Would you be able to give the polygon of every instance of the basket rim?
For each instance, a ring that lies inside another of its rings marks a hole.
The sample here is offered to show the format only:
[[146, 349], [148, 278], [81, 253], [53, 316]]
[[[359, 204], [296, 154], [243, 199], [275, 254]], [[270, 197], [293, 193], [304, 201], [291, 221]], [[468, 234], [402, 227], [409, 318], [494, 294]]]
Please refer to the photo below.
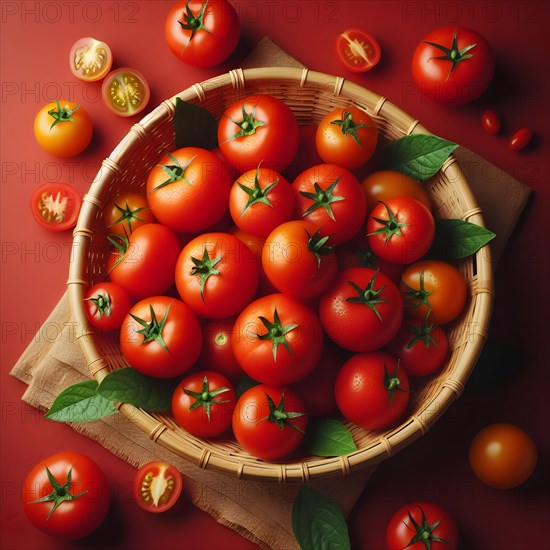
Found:
[[[284, 463], [266, 462], [250, 457], [236, 456], [226, 451], [221, 452], [212, 443], [196, 438], [184, 439], [146, 411], [129, 404], [121, 404], [118, 409], [154, 441], [171, 451], [203, 468], [226, 473], [241, 479], [308, 482], [315, 479], [346, 475], [353, 471], [375, 465], [404, 448], [426, 433], [460, 395], [485, 342], [493, 304], [494, 292], [490, 247], [486, 245], [471, 258], [482, 277], [477, 286], [478, 307], [482, 310], [482, 321], [472, 334], [469, 363], [461, 380], [450, 378], [444, 381], [439, 392], [414, 415], [404, 418], [385, 435], [366, 447], [343, 456]], [[110, 369], [108, 363], [99, 353], [94, 341], [94, 330], [90, 327], [81, 304], [88, 283], [84, 276], [82, 262], [93, 234], [91, 223], [101, 205], [100, 193], [117, 172], [119, 154], [127, 145], [144, 138], [158, 117], [174, 117], [176, 98], [201, 103], [212, 90], [229, 87], [244, 91], [248, 83], [271, 81], [296, 83], [301, 87], [317, 86], [330, 91], [336, 98], [343, 94], [362, 104], [366, 110], [377, 116], [382, 116], [391, 122], [405, 135], [416, 133], [431, 134], [421, 123], [382, 96], [342, 77], [305, 69], [284, 67], [262, 67], [246, 69], [238, 68], [193, 85], [165, 100], [133, 126], [104, 161], [89, 190], [84, 196], [81, 211], [74, 232], [67, 285], [72, 320], [76, 325], [75, 335], [86, 359], [90, 372], [95, 379], [101, 381]], [[464, 181], [470, 208], [462, 217], [485, 227], [482, 212], [455, 158], [452, 154], [440, 170], [447, 176]], [[459, 361], [468, 362], [462, 356]]]

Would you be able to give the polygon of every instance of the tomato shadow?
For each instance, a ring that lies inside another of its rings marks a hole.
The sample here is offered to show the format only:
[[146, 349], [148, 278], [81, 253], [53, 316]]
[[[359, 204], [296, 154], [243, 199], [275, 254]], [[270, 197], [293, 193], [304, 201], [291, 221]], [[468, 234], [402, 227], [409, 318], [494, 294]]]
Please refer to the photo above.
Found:
[[124, 523], [124, 516], [121, 511], [121, 505], [117, 499], [111, 498], [110, 508], [106, 518], [99, 528], [90, 535], [78, 541], [78, 548], [95, 549], [105, 547], [105, 541], [109, 541], [109, 547], [116, 548], [121, 547], [124, 541], [126, 530], [130, 527]]

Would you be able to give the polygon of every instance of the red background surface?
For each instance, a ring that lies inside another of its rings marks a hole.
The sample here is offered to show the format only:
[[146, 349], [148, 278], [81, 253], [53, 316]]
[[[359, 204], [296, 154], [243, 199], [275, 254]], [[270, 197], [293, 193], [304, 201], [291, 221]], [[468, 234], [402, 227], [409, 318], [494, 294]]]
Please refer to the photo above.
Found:
[[[74, 39], [88, 35], [107, 41], [115, 54], [115, 67], [134, 66], [146, 76], [153, 90], [148, 110], [190, 85], [236, 66], [265, 34], [312, 69], [342, 75], [386, 97], [425, 124], [433, 132], [468, 147], [530, 186], [536, 192], [500, 260], [496, 276], [497, 297], [490, 338], [498, 344], [512, 345], [524, 352], [521, 361], [491, 363], [428, 435], [378, 468], [348, 521], [354, 548], [383, 549], [385, 527], [393, 512], [410, 500], [423, 499], [440, 503], [458, 523], [463, 549], [541, 549], [550, 547], [547, 457], [549, 453], [548, 299], [549, 189], [549, 3], [545, 1], [315, 1], [232, 1], [241, 16], [242, 38], [236, 53], [222, 67], [200, 70], [183, 65], [168, 51], [163, 34], [164, 18], [172, 2], [152, 1], [48, 2], [1, 2], [1, 198], [2, 251], [1, 370], [1, 547], [7, 549], [73, 548], [78, 545], [61, 544], [30, 528], [21, 508], [20, 487], [29, 469], [40, 459], [64, 449], [82, 450], [99, 463], [113, 486], [112, 513], [98, 532], [77, 547], [148, 548], [247, 549], [255, 546], [183, 501], [167, 515], [147, 515], [133, 504], [130, 491], [134, 469], [66, 426], [44, 420], [41, 414], [19, 401], [25, 386], [7, 374], [64, 291], [68, 268], [71, 233], [56, 234], [40, 229], [30, 218], [28, 203], [31, 192], [43, 181], [66, 180], [84, 194], [102, 161], [139, 117], [124, 119], [110, 114], [99, 99], [99, 85], [77, 82], [69, 71], [67, 56]], [[498, 65], [494, 82], [482, 99], [460, 109], [432, 104], [419, 94], [411, 80], [410, 61], [415, 44], [430, 30], [445, 24], [469, 26], [484, 34], [494, 48]], [[523, 427], [536, 441], [540, 462], [530, 481], [515, 490], [497, 491], [481, 484], [471, 473], [467, 461], [468, 444], [480, 428], [493, 421], [508, 421]], [[59, 96], [84, 104], [95, 121], [94, 144], [81, 156], [63, 161], [45, 154], [33, 140], [33, 119], [41, 106]], [[334, 40], [339, 32], [359, 25], [377, 36], [384, 55], [379, 67], [362, 76], [344, 72], [334, 53]], [[507, 151], [507, 138], [522, 125], [532, 127], [538, 137], [533, 147], [519, 154]], [[480, 124], [481, 112], [490, 105], [501, 114], [505, 130], [497, 137], [485, 135]]]

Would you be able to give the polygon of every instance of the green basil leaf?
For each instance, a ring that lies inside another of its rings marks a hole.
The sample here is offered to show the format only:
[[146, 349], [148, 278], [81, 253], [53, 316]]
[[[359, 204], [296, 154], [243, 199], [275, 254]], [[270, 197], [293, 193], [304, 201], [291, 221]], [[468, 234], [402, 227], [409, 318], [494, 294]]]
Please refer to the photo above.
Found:
[[310, 422], [304, 440], [304, 446], [308, 453], [319, 456], [330, 457], [341, 456], [357, 450], [357, 448], [349, 431], [339, 420], [332, 418], [323, 418]]
[[428, 179], [438, 171], [452, 152], [456, 149], [458, 145], [434, 135], [412, 134], [398, 139], [392, 142], [381, 152], [380, 169], [396, 170], [404, 173], [418, 181], [423, 181]]
[[436, 221], [436, 231], [434, 241], [432, 248], [437, 256], [449, 260], [454, 260], [464, 258], [474, 254], [489, 242], [496, 237], [496, 234], [485, 228], [467, 221], [456, 219], [442, 219]]
[[298, 492], [292, 510], [292, 527], [295, 538], [302, 550], [351, 550], [348, 528], [343, 513], [335, 501], [326, 495], [310, 487], [302, 486]]
[[75, 384], [65, 389], [57, 396], [45, 417], [51, 420], [62, 422], [84, 422], [96, 420], [116, 412], [113, 402], [96, 393], [99, 384], [94, 380], [87, 381]]
[[188, 147], [189, 146], [199, 147], [210, 150], [218, 147], [217, 136], [217, 122], [213, 116], [207, 109], [191, 103], [186, 102], [177, 97], [173, 122], [176, 148]]
[[147, 410], [151, 412], [162, 412], [170, 408], [173, 391], [173, 382], [149, 377], [139, 372], [132, 368], [127, 367], [111, 371], [102, 381], [97, 390], [97, 393], [106, 399], [115, 402], [129, 403]]

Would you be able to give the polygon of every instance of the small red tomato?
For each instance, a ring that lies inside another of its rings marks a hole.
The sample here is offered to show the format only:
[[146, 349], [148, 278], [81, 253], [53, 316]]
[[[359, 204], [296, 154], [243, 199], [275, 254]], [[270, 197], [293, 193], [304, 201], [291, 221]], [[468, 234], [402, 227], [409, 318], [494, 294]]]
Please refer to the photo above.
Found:
[[134, 480], [133, 489], [135, 501], [142, 510], [154, 513], [160, 513], [169, 509], [177, 502], [182, 490], [182, 477], [179, 471], [173, 466], [160, 461], [156, 461], [145, 464], [141, 467], [136, 474]]
[[533, 138], [533, 132], [528, 128], [521, 128], [513, 134], [509, 141], [509, 149], [513, 151], [519, 151], [527, 147]]
[[501, 128], [501, 123], [500, 119], [498, 115], [493, 109], [488, 109], [483, 112], [482, 117], [482, 125], [485, 131], [489, 134], [493, 135], [498, 134]]
[[336, 42], [336, 48], [338, 59], [345, 68], [352, 72], [359, 73], [368, 71], [378, 64], [381, 57], [381, 50], [379, 44], [373, 36], [363, 30], [357, 29], [349, 29], [338, 35]]
[[115, 283], [109, 282], [100, 282], [90, 288], [86, 293], [84, 298], [85, 304], [85, 313], [90, 323], [101, 330], [113, 330], [120, 327], [131, 306], [131, 301], [130, 296], [124, 287]]

